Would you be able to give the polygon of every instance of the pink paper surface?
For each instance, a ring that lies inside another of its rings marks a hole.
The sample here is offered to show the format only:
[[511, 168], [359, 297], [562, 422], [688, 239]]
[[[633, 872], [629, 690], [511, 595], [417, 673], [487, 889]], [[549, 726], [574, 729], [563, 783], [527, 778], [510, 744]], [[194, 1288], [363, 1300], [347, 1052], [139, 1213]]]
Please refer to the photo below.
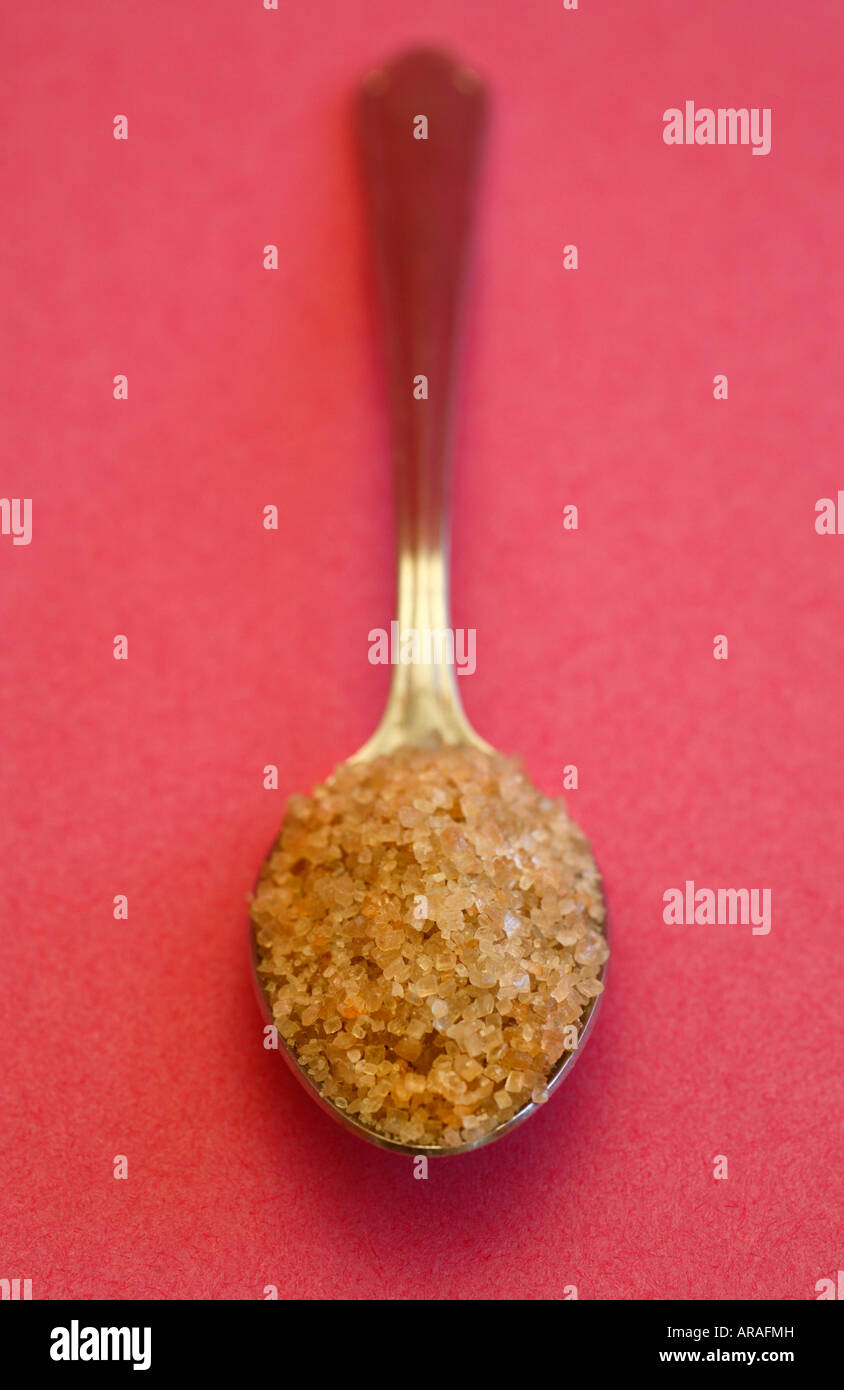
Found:
[[[573, 1284], [582, 1298], [808, 1297], [840, 1265], [841, 813], [844, 536], [815, 533], [815, 502], [844, 488], [840, 433], [842, 183], [839, 3], [751, 0], [524, 2], [343, 0], [264, 11], [260, 0], [91, 0], [3, 6], [5, 89], [2, 248], [4, 443], [0, 493], [33, 501], [31, 545], [0, 535], [3, 1069], [0, 1276], [32, 1279], [33, 1297], [261, 1298], [269, 1284], [283, 1297], [558, 1298]], [[478, 672], [460, 683], [472, 722], [556, 795], [568, 763], [580, 770], [567, 804], [591, 837], [608, 885], [615, 949], [602, 1018], [570, 1082], [535, 1119], [501, 1143], [413, 1176], [412, 1162], [361, 1144], [320, 1113], [263, 1043], [246, 957], [246, 896], [291, 792], [307, 790], [372, 731], [386, 695], [387, 671], [367, 663], [367, 633], [393, 616], [392, 519], [384, 393], [350, 101], [366, 68], [419, 39], [443, 42], [480, 70], [492, 92], [456, 447], [452, 620], [477, 630]], [[685, 104], [772, 109], [772, 148], [666, 146], [662, 114]], [[662, 893], [690, 879], [700, 886], [772, 889], [772, 928], [665, 925]], [[112, 659], [114, 635], [128, 635], [129, 661]], [[278, 764], [280, 791], [262, 789], [267, 763]], [[128, 894], [129, 921], [113, 919], [114, 895]], [[580, 530], [563, 529], [563, 507], [578, 505]], [[278, 532], [261, 529], [268, 503], [280, 509]], [[267, 243], [279, 245], [279, 270], [261, 267]], [[129, 140], [112, 138], [114, 115], [128, 116]], [[729, 637], [729, 660], [713, 660], [715, 635]], [[112, 398], [118, 373], [129, 376], [129, 400]], [[115, 1154], [128, 1157], [128, 1181], [113, 1179]], [[729, 377], [729, 399], [713, 399], [718, 373]], [[578, 245], [579, 269], [562, 268], [568, 244]], [[727, 1156], [729, 1179], [713, 1179], [715, 1156]]]

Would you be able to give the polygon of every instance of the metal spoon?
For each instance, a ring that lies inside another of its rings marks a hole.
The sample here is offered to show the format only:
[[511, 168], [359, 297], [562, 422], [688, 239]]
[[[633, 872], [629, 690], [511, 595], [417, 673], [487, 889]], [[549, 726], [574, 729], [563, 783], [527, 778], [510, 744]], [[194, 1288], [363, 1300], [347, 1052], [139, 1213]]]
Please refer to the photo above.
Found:
[[[367, 76], [359, 97], [361, 134], [387, 341], [398, 531], [397, 616], [400, 630], [444, 630], [450, 627], [448, 567], [448, 454], [458, 332], [476, 176], [486, 105], [485, 92], [476, 74], [435, 49], [411, 51]], [[376, 731], [350, 761], [363, 763], [406, 746], [462, 745], [494, 751], [471, 727], [462, 706], [452, 665], [395, 664], [386, 710]], [[541, 1107], [531, 1101], [492, 1131], [456, 1147], [403, 1144], [375, 1131], [327, 1101], [298, 1062], [294, 1050], [278, 1037], [279, 1051], [317, 1102], [348, 1129], [380, 1147], [410, 1155], [445, 1156], [478, 1148], [506, 1134]], [[576, 1050], [563, 1054], [547, 1080], [547, 1094], [553, 1093], [571, 1071], [593, 1027], [602, 994], [583, 1013]], [[264, 1017], [272, 1025], [272, 1012], [259, 974], [255, 932], [250, 932], [254, 978]], [[421, 375], [427, 379], [427, 398], [413, 394]]]

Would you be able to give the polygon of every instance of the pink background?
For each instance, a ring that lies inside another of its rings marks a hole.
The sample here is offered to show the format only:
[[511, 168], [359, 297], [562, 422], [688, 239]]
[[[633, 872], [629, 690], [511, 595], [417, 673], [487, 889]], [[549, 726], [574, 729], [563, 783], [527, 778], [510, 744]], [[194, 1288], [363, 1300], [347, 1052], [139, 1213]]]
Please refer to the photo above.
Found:
[[[841, 487], [841, 36], [839, 0], [667, 0], [504, 3], [428, 0], [423, 7], [362, 0], [263, 9], [259, 0], [89, 0], [74, 6], [5, 0], [3, 239], [3, 495], [34, 499], [32, 545], [0, 537], [3, 1070], [1, 1276], [32, 1278], [34, 1297], [258, 1298], [273, 1283], [282, 1297], [557, 1297], [572, 1283], [584, 1298], [809, 1297], [840, 1264], [840, 903], [844, 537], [815, 535], [814, 502]], [[360, 1144], [319, 1112], [262, 1042], [246, 957], [245, 897], [291, 791], [307, 789], [366, 738], [382, 709], [388, 673], [367, 663], [367, 631], [392, 616], [392, 523], [383, 388], [349, 99], [367, 67], [413, 39], [441, 39], [483, 72], [493, 92], [458, 433], [455, 490], [454, 624], [478, 629], [478, 673], [461, 684], [472, 721], [552, 794], [575, 762], [581, 787], [568, 797], [606, 872], [615, 930], [613, 970], [602, 1020], [573, 1078], [549, 1107], [505, 1142], [413, 1178], [411, 1162]], [[662, 111], [684, 103], [772, 107], [772, 152], [664, 146]], [[771, 887], [774, 930], [664, 926], [661, 894], [689, 877], [702, 886]], [[261, 530], [264, 504], [280, 506], [279, 532]], [[275, 762], [282, 791], [262, 790], [263, 765]], [[129, 662], [112, 660], [114, 634], [129, 635]], [[112, 919], [114, 894], [129, 894], [129, 922]], [[580, 270], [562, 269], [564, 244], [579, 245]], [[280, 246], [280, 270], [261, 268], [267, 242]], [[561, 526], [567, 502], [581, 509], [577, 534]], [[129, 1181], [112, 1180], [113, 1155], [129, 1157]], [[129, 401], [112, 399], [112, 376], [126, 372]], [[713, 400], [712, 377], [729, 375], [729, 401]], [[129, 141], [111, 138], [116, 113], [129, 116]], [[714, 1155], [728, 1155], [729, 1181], [713, 1181]], [[712, 660], [717, 633], [729, 636], [729, 661]]]

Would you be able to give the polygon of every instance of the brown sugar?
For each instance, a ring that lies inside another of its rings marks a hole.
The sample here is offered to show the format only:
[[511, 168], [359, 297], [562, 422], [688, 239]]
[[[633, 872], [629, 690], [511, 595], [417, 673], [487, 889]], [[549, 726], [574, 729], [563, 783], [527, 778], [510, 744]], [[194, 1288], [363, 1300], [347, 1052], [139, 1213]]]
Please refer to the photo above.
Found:
[[600, 878], [587, 842], [560, 802], [541, 795], [511, 758], [448, 746], [435, 751], [408, 748], [370, 762], [342, 764], [310, 797], [292, 796], [277, 843], [263, 867], [251, 908], [261, 977], [279, 1033], [327, 1101], [383, 1136], [411, 1145], [456, 1147], [488, 1134], [532, 1100], [541, 1101], [554, 1066], [575, 1044], [591, 1003], [603, 988], [600, 977], [608, 952]]

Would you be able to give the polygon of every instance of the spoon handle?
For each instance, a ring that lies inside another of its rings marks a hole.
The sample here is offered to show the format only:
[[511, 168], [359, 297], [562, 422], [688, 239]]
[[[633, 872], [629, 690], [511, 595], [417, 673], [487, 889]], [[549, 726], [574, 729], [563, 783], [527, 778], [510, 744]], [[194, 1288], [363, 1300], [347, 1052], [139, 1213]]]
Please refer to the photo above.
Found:
[[[448, 581], [448, 465], [459, 323], [486, 102], [478, 76], [435, 49], [411, 50], [369, 76], [360, 95], [361, 133], [387, 349], [398, 532], [398, 629], [436, 632], [449, 628]], [[388, 709], [375, 739], [379, 752], [391, 750], [383, 743], [480, 742], [467, 723], [457, 691], [453, 666], [442, 662], [395, 665]]]

